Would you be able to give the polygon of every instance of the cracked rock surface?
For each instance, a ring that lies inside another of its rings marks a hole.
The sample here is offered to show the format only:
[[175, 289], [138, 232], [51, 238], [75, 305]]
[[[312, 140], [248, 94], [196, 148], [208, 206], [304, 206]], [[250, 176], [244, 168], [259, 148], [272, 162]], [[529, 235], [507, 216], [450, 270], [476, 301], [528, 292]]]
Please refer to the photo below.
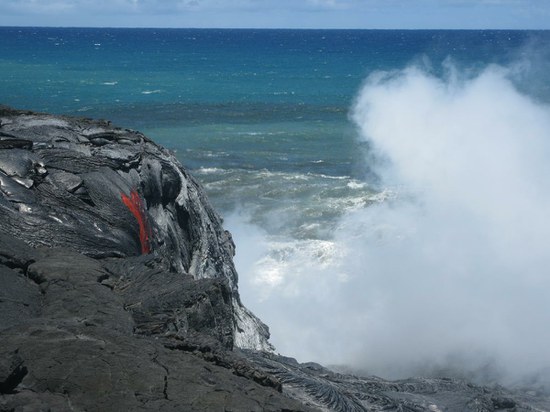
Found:
[[171, 154], [138, 132], [114, 127], [107, 122], [23, 112], [0, 106], [0, 411], [418, 411], [549, 411], [550, 403], [543, 394], [482, 387], [454, 379], [410, 379], [396, 382], [336, 373], [314, 363], [300, 364], [293, 359], [272, 354], [267, 327], [240, 303], [236, 273], [232, 259], [235, 246], [201, 188]]
[[[0, 309], [9, 323], [1, 322], [0, 369], [0, 410], [104, 411], [143, 410], [252, 411], [305, 410], [298, 403], [287, 398], [272, 386], [263, 386], [246, 376], [238, 376], [231, 360], [221, 366], [204, 356], [199, 356], [187, 347], [180, 349], [170, 345], [169, 341], [186, 342], [160, 334], [153, 340], [150, 331], [139, 330], [132, 311], [127, 309], [127, 295], [105, 285], [101, 281], [109, 272], [100, 261], [66, 249], [41, 249], [34, 253], [16, 240], [3, 234], [0, 237], [1, 244], [15, 244], [32, 258], [21, 266], [2, 267], [0, 273], [2, 285], [15, 282], [18, 293], [5, 296], [6, 289], [1, 290]], [[199, 336], [194, 337], [197, 346], [203, 347], [209, 339]], [[218, 343], [223, 354], [223, 345], [213, 339], [212, 348]], [[201, 286], [196, 293], [205, 293]], [[10, 320], [18, 318], [17, 324]]]

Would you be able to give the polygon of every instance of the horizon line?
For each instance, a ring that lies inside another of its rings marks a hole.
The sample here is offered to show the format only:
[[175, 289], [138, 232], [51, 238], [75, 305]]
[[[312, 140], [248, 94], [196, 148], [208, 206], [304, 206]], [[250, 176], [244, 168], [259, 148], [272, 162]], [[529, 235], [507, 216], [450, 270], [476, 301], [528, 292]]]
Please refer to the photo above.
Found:
[[61, 29], [112, 29], [155, 30], [240, 30], [287, 31], [291, 30], [298, 31], [550, 31], [550, 28], [340, 28], [336, 27], [326, 28], [310, 28], [306, 27], [302, 28], [284, 27], [183, 27], [171, 26], [167, 27], [141, 26], [83, 26], [61, 25], [0, 25], [0, 28], [36, 28], [40, 29], [44, 28]]

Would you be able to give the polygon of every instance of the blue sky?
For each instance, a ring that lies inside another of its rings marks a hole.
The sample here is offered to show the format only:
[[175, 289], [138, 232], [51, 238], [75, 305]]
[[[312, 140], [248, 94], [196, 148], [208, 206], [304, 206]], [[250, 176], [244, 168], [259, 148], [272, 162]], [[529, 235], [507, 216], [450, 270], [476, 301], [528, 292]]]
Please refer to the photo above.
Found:
[[550, 29], [550, 0], [0, 0], [0, 26], [66, 26], [107, 27], [184, 27], [305, 28], [402, 28], [407, 29], [428, 28], [469, 28]]

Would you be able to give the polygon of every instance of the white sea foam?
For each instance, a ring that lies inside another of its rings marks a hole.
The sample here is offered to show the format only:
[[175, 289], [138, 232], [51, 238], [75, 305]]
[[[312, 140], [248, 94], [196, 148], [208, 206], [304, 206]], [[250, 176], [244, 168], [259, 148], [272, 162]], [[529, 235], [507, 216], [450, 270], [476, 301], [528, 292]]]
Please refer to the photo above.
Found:
[[[270, 236], [255, 225], [247, 223], [247, 219], [237, 213], [228, 217], [226, 223], [238, 240], [238, 249], [248, 251], [244, 254], [237, 254], [236, 262], [241, 271], [241, 278], [240, 287], [244, 294], [252, 288], [257, 294], [255, 298], [256, 302], [264, 302], [280, 296], [295, 297], [302, 295], [302, 282], [313, 282], [320, 272], [331, 270], [342, 257], [343, 251], [332, 241], [313, 239], [293, 239]], [[311, 263], [311, 266], [303, 263]]]
[[337, 180], [346, 180], [350, 179], [350, 176], [335, 176], [323, 174], [311, 173], [307, 173], [307, 176], [315, 177], [319, 177], [324, 179]]
[[368, 196], [368, 200], [371, 202], [381, 203], [387, 200], [396, 199], [397, 197], [397, 193], [392, 190], [386, 188], [379, 192], [372, 194]]
[[211, 168], [205, 167], [201, 167], [195, 171], [198, 173], [203, 174], [219, 174], [224, 172], [224, 170], [219, 168]]
[[158, 89], [154, 90], [146, 90], [141, 92], [141, 94], [148, 95], [153, 94], [157, 94], [162, 92], [162, 90]]
[[351, 189], [361, 189], [366, 187], [366, 183], [353, 180], [347, 183], [347, 187]]
[[550, 161], [550, 109], [519, 93], [509, 78], [511, 72], [499, 67], [490, 67], [472, 79], [464, 77], [456, 70], [444, 81], [415, 68], [392, 73], [380, 73], [368, 79], [358, 97], [352, 114], [362, 138], [368, 140], [385, 167], [377, 169], [385, 184], [396, 189], [371, 196], [369, 206], [347, 211], [329, 241], [284, 238], [277, 241], [239, 215], [227, 220], [238, 245], [236, 262], [240, 273], [243, 299], [271, 328], [273, 341], [278, 350], [301, 359], [334, 363], [349, 363], [388, 377], [400, 377], [419, 372], [416, 367], [458, 365], [470, 373], [492, 364], [495, 377], [505, 382], [550, 366], [549, 340], [550, 302], [546, 295], [550, 287], [548, 241], [550, 237]]
[[273, 132], [263, 131], [259, 132], [253, 131], [251, 132], [239, 132], [235, 133], [236, 135], [255, 136], [278, 136], [283, 135], [287, 133], [286, 131], [279, 131]]

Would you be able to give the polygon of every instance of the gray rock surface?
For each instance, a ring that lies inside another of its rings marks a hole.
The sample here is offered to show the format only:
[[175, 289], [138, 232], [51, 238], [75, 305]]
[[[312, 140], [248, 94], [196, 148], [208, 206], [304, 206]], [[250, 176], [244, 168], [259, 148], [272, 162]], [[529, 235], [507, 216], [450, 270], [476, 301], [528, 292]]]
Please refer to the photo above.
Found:
[[[8, 297], [6, 288], [1, 290], [0, 307], [2, 311], [0, 357], [0, 410], [30, 411], [39, 410], [66, 411], [73, 410], [106, 411], [141, 410], [254, 411], [307, 410], [298, 403], [280, 394], [280, 383], [248, 365], [249, 372], [240, 373], [244, 360], [224, 354], [226, 342], [203, 336], [198, 332], [185, 338], [164, 333], [150, 328], [158, 314], [153, 305], [143, 305], [139, 313], [128, 308], [141, 297], [124, 287], [130, 283], [137, 289], [148, 287], [149, 277], [141, 273], [134, 279], [125, 279], [113, 287], [105, 282], [111, 274], [102, 262], [67, 249], [59, 248], [32, 250], [2, 233], [0, 245], [18, 245], [20, 252], [27, 255], [30, 260], [19, 260], [1, 268], [2, 285], [15, 284]], [[186, 297], [181, 298], [181, 302], [188, 302], [192, 307], [189, 313], [198, 319], [188, 327], [209, 331], [211, 327], [209, 310], [214, 311], [222, 288], [216, 279], [196, 283], [181, 282], [189, 287]], [[225, 364], [213, 360], [216, 349], [223, 357]], [[252, 378], [252, 373], [266, 378], [262, 385]], [[162, 273], [148, 271], [162, 278]], [[1, 246], [1, 254], [5, 255], [6, 249]]]
[[112, 127], [108, 122], [58, 117], [0, 107], [0, 411], [351, 411], [539, 411], [550, 410], [548, 399], [543, 394], [482, 387], [454, 379], [412, 379], [396, 382], [336, 373], [314, 363], [300, 364], [294, 360], [272, 353], [267, 327], [243, 306], [238, 295], [237, 276], [232, 260], [235, 246], [217, 214], [211, 209], [202, 188], [170, 153], [137, 132]]
[[484, 412], [503, 411], [550, 411], [550, 399], [545, 391], [520, 389], [510, 390], [497, 385], [489, 387], [480, 386], [464, 380], [447, 378], [413, 378], [396, 381], [389, 381], [373, 376], [367, 377], [335, 372], [315, 363], [298, 364], [294, 359], [270, 353], [247, 351], [247, 359], [264, 372], [280, 380], [286, 393], [305, 404], [326, 411], [347, 411], [352, 412], [375, 411], [409, 411], [413, 412], [428, 411]]

